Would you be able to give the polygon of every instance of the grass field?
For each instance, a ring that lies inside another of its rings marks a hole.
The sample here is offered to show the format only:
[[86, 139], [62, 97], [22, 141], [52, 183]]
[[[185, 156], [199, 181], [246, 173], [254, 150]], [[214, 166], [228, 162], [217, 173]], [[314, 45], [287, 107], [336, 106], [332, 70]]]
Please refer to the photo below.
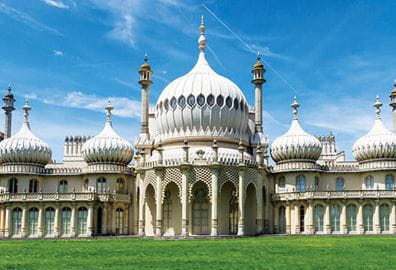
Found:
[[129, 238], [119, 239], [109, 238], [86, 240], [6, 240], [0, 241], [0, 269], [96, 269], [225, 269], [366, 269], [396, 269], [396, 237], [388, 236], [319, 237], [289, 237], [270, 236], [266, 237], [206, 240], [160, 240]]

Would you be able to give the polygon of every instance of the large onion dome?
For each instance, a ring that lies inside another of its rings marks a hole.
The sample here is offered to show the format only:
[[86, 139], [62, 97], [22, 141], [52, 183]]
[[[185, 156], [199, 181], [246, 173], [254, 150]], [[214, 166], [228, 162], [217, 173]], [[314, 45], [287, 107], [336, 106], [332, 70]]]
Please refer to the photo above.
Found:
[[30, 128], [29, 117], [29, 112], [32, 108], [28, 105], [28, 101], [26, 99], [25, 104], [22, 108], [24, 111], [24, 121], [20, 130], [13, 136], [5, 140], [0, 143], [0, 163], [5, 164], [30, 164], [35, 165], [44, 166], [50, 162], [52, 153], [50, 147], [44, 142], [34, 135]]
[[382, 104], [377, 96], [376, 102], [372, 105], [376, 108], [376, 118], [373, 126], [371, 130], [365, 135], [360, 138], [354, 143], [352, 151], [353, 155], [357, 161], [361, 162], [364, 161], [376, 159], [396, 159], [396, 135], [385, 127], [382, 121], [381, 116], [381, 108]]
[[204, 35], [205, 28], [202, 21], [200, 28], [201, 33], [198, 41], [200, 51], [198, 59], [194, 67], [185, 75], [176, 79], [166, 86], [158, 99], [156, 106], [157, 139], [161, 140], [169, 138], [196, 136], [226, 137], [239, 140], [239, 139], [248, 140], [247, 128], [248, 122], [248, 104], [242, 92], [238, 86], [230, 80], [216, 73], [209, 65], [205, 57], [205, 53], [206, 39]]
[[109, 101], [105, 109], [107, 110], [106, 117], [106, 122], [103, 130], [97, 135], [84, 143], [82, 149], [82, 155], [84, 159], [88, 164], [103, 163], [125, 165], [129, 164], [133, 157], [133, 146], [126, 140], [118, 135], [114, 130], [112, 126], [111, 113], [112, 107]]
[[298, 121], [298, 110], [299, 105], [295, 97], [292, 106], [293, 110], [293, 119], [291, 125], [289, 129], [286, 133], [274, 140], [271, 146], [271, 156], [275, 162], [280, 163], [291, 161], [303, 161], [316, 162], [320, 156], [322, 151], [322, 146], [319, 140], [315, 137], [309, 134], [303, 130]]

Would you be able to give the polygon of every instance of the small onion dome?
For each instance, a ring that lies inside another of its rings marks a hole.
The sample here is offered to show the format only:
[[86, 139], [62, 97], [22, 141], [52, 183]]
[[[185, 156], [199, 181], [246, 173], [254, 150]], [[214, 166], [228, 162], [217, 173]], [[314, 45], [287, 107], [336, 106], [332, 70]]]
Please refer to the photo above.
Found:
[[14, 97], [13, 93], [11, 92], [12, 88], [11, 90], [11, 86], [10, 84], [7, 90], [7, 93], [3, 96], [6, 98], [13, 99]]
[[43, 166], [49, 163], [52, 153], [50, 147], [44, 142], [35, 136], [32, 132], [30, 128], [29, 119], [29, 112], [32, 108], [28, 105], [28, 101], [26, 99], [25, 104], [22, 108], [24, 111], [24, 121], [20, 130], [13, 136], [5, 140], [0, 143], [0, 164], [13, 163], [18, 163], [39, 165]]
[[289, 129], [286, 133], [274, 140], [273, 144], [271, 146], [271, 156], [275, 162], [296, 161], [306, 161], [315, 162], [320, 157], [322, 150], [322, 146], [319, 140], [315, 137], [309, 134], [302, 129], [298, 121], [298, 113], [297, 109], [299, 106], [295, 97], [292, 106], [293, 110], [293, 120]]
[[374, 159], [396, 159], [396, 135], [385, 127], [382, 121], [381, 116], [381, 108], [382, 104], [377, 96], [376, 102], [372, 105], [376, 108], [376, 118], [373, 126], [371, 130], [365, 135], [357, 140], [353, 146], [352, 152], [355, 159], [360, 162], [362, 161]]
[[148, 63], [148, 57], [146, 53], [144, 57], [144, 62], [140, 67], [139, 71], [141, 72], [142, 71], [151, 71], [151, 67]]
[[257, 52], [257, 61], [253, 66], [253, 70], [264, 70], [264, 66], [262, 62], [261, 61], [261, 57], [260, 52]]
[[117, 164], [128, 165], [133, 157], [133, 146], [126, 140], [118, 135], [114, 130], [112, 126], [111, 115], [111, 111], [113, 108], [108, 100], [108, 105], [104, 108], [107, 110], [106, 117], [106, 122], [103, 130], [99, 134], [92, 138], [88, 140], [83, 144], [82, 151], [82, 155], [84, 159], [87, 163], [104, 163]]

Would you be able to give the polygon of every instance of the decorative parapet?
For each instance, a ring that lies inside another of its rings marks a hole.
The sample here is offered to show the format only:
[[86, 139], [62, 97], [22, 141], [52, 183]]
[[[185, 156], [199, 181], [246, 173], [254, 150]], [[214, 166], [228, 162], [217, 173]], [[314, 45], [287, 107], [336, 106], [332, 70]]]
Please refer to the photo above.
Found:
[[105, 193], [88, 192], [82, 193], [72, 192], [74, 193], [39, 193], [14, 193], [16, 194], [8, 193], [4, 193], [0, 194], [0, 203], [17, 202], [37, 202], [70, 201], [91, 201], [114, 202], [120, 202], [131, 203], [131, 195], [127, 194]]
[[274, 166], [272, 168], [272, 172], [277, 173], [277, 172], [298, 171], [318, 171], [323, 170], [322, 166], [313, 162], [305, 161], [295, 161], [289, 160], [291, 161], [280, 162]]
[[306, 200], [321, 199], [325, 200], [334, 199], [371, 199], [388, 198], [392, 199], [396, 198], [396, 190], [354, 190], [336, 191], [332, 191], [317, 191], [295, 192], [286, 192], [276, 193], [272, 194], [272, 201], [285, 201]]

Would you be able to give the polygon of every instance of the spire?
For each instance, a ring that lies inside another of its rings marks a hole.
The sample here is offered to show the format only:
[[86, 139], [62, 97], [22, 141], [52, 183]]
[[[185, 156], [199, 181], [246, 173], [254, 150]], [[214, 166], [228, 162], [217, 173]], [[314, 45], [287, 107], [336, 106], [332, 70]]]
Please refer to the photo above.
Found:
[[23, 107], [22, 108], [24, 111], [24, 125], [26, 125], [30, 130], [29, 117], [29, 112], [32, 108], [30, 107], [28, 103], [28, 99], [25, 99], [25, 103]]
[[376, 109], [375, 111], [376, 113], [376, 119], [381, 119], [381, 108], [383, 104], [380, 101], [379, 96], [376, 97], [376, 101], [373, 105], [373, 107], [377, 108]]
[[109, 98], [106, 107], [105, 105], [105, 110], [107, 110], [106, 117], [106, 123], [110, 123], [108, 124], [112, 125], [112, 121], [111, 117], [112, 115], [111, 111], [113, 110], [113, 106], [111, 105], [111, 101]]
[[201, 18], [200, 31], [200, 35], [198, 40], [199, 48], [201, 52], [204, 52], [206, 45], [206, 38], [204, 34], [205, 31], [204, 18], [202, 14]]
[[295, 95], [292, 105], [291, 103], [291, 107], [293, 108], [293, 120], [298, 120], [298, 107], [300, 107], [299, 102], [298, 104], [297, 99]]

